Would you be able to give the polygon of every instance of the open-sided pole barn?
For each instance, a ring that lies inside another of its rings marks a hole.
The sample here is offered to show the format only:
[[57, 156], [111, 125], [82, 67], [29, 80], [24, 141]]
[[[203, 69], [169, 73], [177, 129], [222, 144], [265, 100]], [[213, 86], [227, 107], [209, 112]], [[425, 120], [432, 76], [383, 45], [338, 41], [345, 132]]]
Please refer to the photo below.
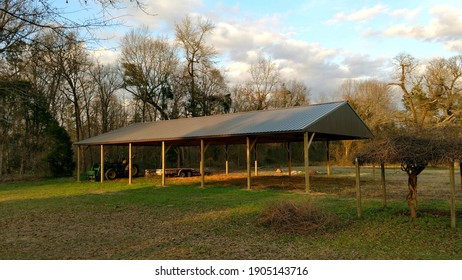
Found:
[[[247, 162], [247, 189], [251, 189], [251, 152], [257, 143], [283, 143], [304, 142], [305, 176], [306, 191], [309, 192], [309, 158], [308, 151], [312, 141], [327, 141], [365, 139], [373, 137], [370, 130], [352, 108], [348, 102], [342, 101], [282, 109], [246, 112], [211, 116], [160, 121], [145, 123], [138, 123], [77, 142], [76, 146], [92, 146], [101, 145], [101, 152], [104, 145], [128, 145], [130, 166], [131, 166], [131, 146], [139, 146], [156, 145], [162, 147], [162, 167], [163, 173], [162, 182], [165, 186], [165, 157], [166, 149], [173, 146], [199, 146], [201, 153], [201, 186], [204, 186], [204, 153], [209, 145], [222, 145], [241, 144], [246, 146]], [[131, 184], [131, 171], [129, 180]], [[80, 167], [80, 162], [76, 165]]]

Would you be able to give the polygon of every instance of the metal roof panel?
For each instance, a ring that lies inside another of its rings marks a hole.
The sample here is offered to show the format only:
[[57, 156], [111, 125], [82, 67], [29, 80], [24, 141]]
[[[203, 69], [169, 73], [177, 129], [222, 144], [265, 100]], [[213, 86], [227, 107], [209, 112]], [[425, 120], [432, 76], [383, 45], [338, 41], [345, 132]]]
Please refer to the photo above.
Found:
[[[306, 106], [272, 110], [246, 112], [193, 118], [189, 118], [143, 123], [138, 123], [77, 142], [78, 145], [118, 144], [136, 142], [156, 142], [167, 140], [194, 139], [218, 137], [222, 138], [248, 135], [273, 134], [278, 134], [309, 131], [335, 135], [344, 135], [349, 137], [368, 138], [372, 135], [367, 127], [353, 110], [347, 102], [333, 102]], [[353, 128], [336, 125], [336, 118], [344, 118], [350, 120], [356, 120], [354, 126], [360, 126], [360, 129], [354, 129], [350, 134], [347, 130]], [[334, 112], [343, 112], [337, 116]], [[312, 127], [319, 131], [311, 130]], [[341, 128], [341, 131], [334, 131]]]

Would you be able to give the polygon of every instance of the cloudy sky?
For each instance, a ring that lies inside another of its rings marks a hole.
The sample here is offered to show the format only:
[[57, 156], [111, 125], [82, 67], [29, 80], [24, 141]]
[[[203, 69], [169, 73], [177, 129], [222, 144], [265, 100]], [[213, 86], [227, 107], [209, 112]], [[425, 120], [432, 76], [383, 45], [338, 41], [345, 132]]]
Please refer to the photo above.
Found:
[[[226, 71], [226, 76], [231, 83], [238, 83], [247, 77], [249, 64], [254, 61], [258, 53], [262, 53], [276, 62], [285, 78], [303, 80], [312, 91], [313, 96], [328, 97], [333, 94], [344, 79], [359, 79], [372, 78], [387, 81], [390, 75], [390, 63], [392, 58], [401, 52], [407, 52], [422, 60], [438, 57], [450, 57], [462, 53], [462, 0], [417, 1], [411, 0], [389, 1], [342, 0], [330, 1], [315, 0], [297, 1], [262, 1], [158, 0], [144, 0], [148, 14], [137, 9], [127, 0], [127, 8], [110, 12], [112, 16], [120, 17], [125, 25], [106, 29], [98, 35], [108, 39], [100, 43], [102, 61], [114, 61], [119, 49], [118, 45], [120, 38], [131, 28], [147, 26], [154, 35], [167, 35], [170, 39], [174, 39], [174, 25], [187, 15], [206, 17], [217, 26], [208, 41], [219, 51], [219, 66]], [[78, 11], [72, 16], [81, 17], [95, 10], [91, 6], [76, 8], [69, 4], [68, 11]]]

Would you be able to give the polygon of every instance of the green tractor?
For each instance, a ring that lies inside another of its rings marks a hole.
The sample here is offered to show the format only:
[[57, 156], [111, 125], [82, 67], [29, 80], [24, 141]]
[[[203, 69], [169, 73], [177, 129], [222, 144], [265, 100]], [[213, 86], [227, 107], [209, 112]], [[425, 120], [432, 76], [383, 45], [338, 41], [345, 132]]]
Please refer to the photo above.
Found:
[[[101, 165], [98, 163], [93, 164], [92, 168], [87, 172], [87, 176], [89, 181], [99, 181], [101, 177], [100, 177], [102, 173], [104, 173], [105, 179], [110, 180], [114, 180], [118, 178], [129, 178], [129, 165], [126, 160], [116, 162], [105, 162], [103, 171], [101, 169]], [[135, 177], [139, 175], [139, 166], [136, 164], [132, 164], [132, 177]]]

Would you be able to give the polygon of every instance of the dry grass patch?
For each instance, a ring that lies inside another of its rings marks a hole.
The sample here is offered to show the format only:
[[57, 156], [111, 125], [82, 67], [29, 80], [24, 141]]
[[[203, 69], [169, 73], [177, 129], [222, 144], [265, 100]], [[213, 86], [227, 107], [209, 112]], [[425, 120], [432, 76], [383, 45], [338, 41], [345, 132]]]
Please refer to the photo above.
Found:
[[283, 200], [272, 202], [264, 208], [260, 216], [260, 224], [273, 229], [278, 232], [289, 233], [311, 233], [320, 232], [324, 233], [340, 229], [345, 225], [338, 216], [316, 205], [312, 200], [304, 201], [290, 201]]

